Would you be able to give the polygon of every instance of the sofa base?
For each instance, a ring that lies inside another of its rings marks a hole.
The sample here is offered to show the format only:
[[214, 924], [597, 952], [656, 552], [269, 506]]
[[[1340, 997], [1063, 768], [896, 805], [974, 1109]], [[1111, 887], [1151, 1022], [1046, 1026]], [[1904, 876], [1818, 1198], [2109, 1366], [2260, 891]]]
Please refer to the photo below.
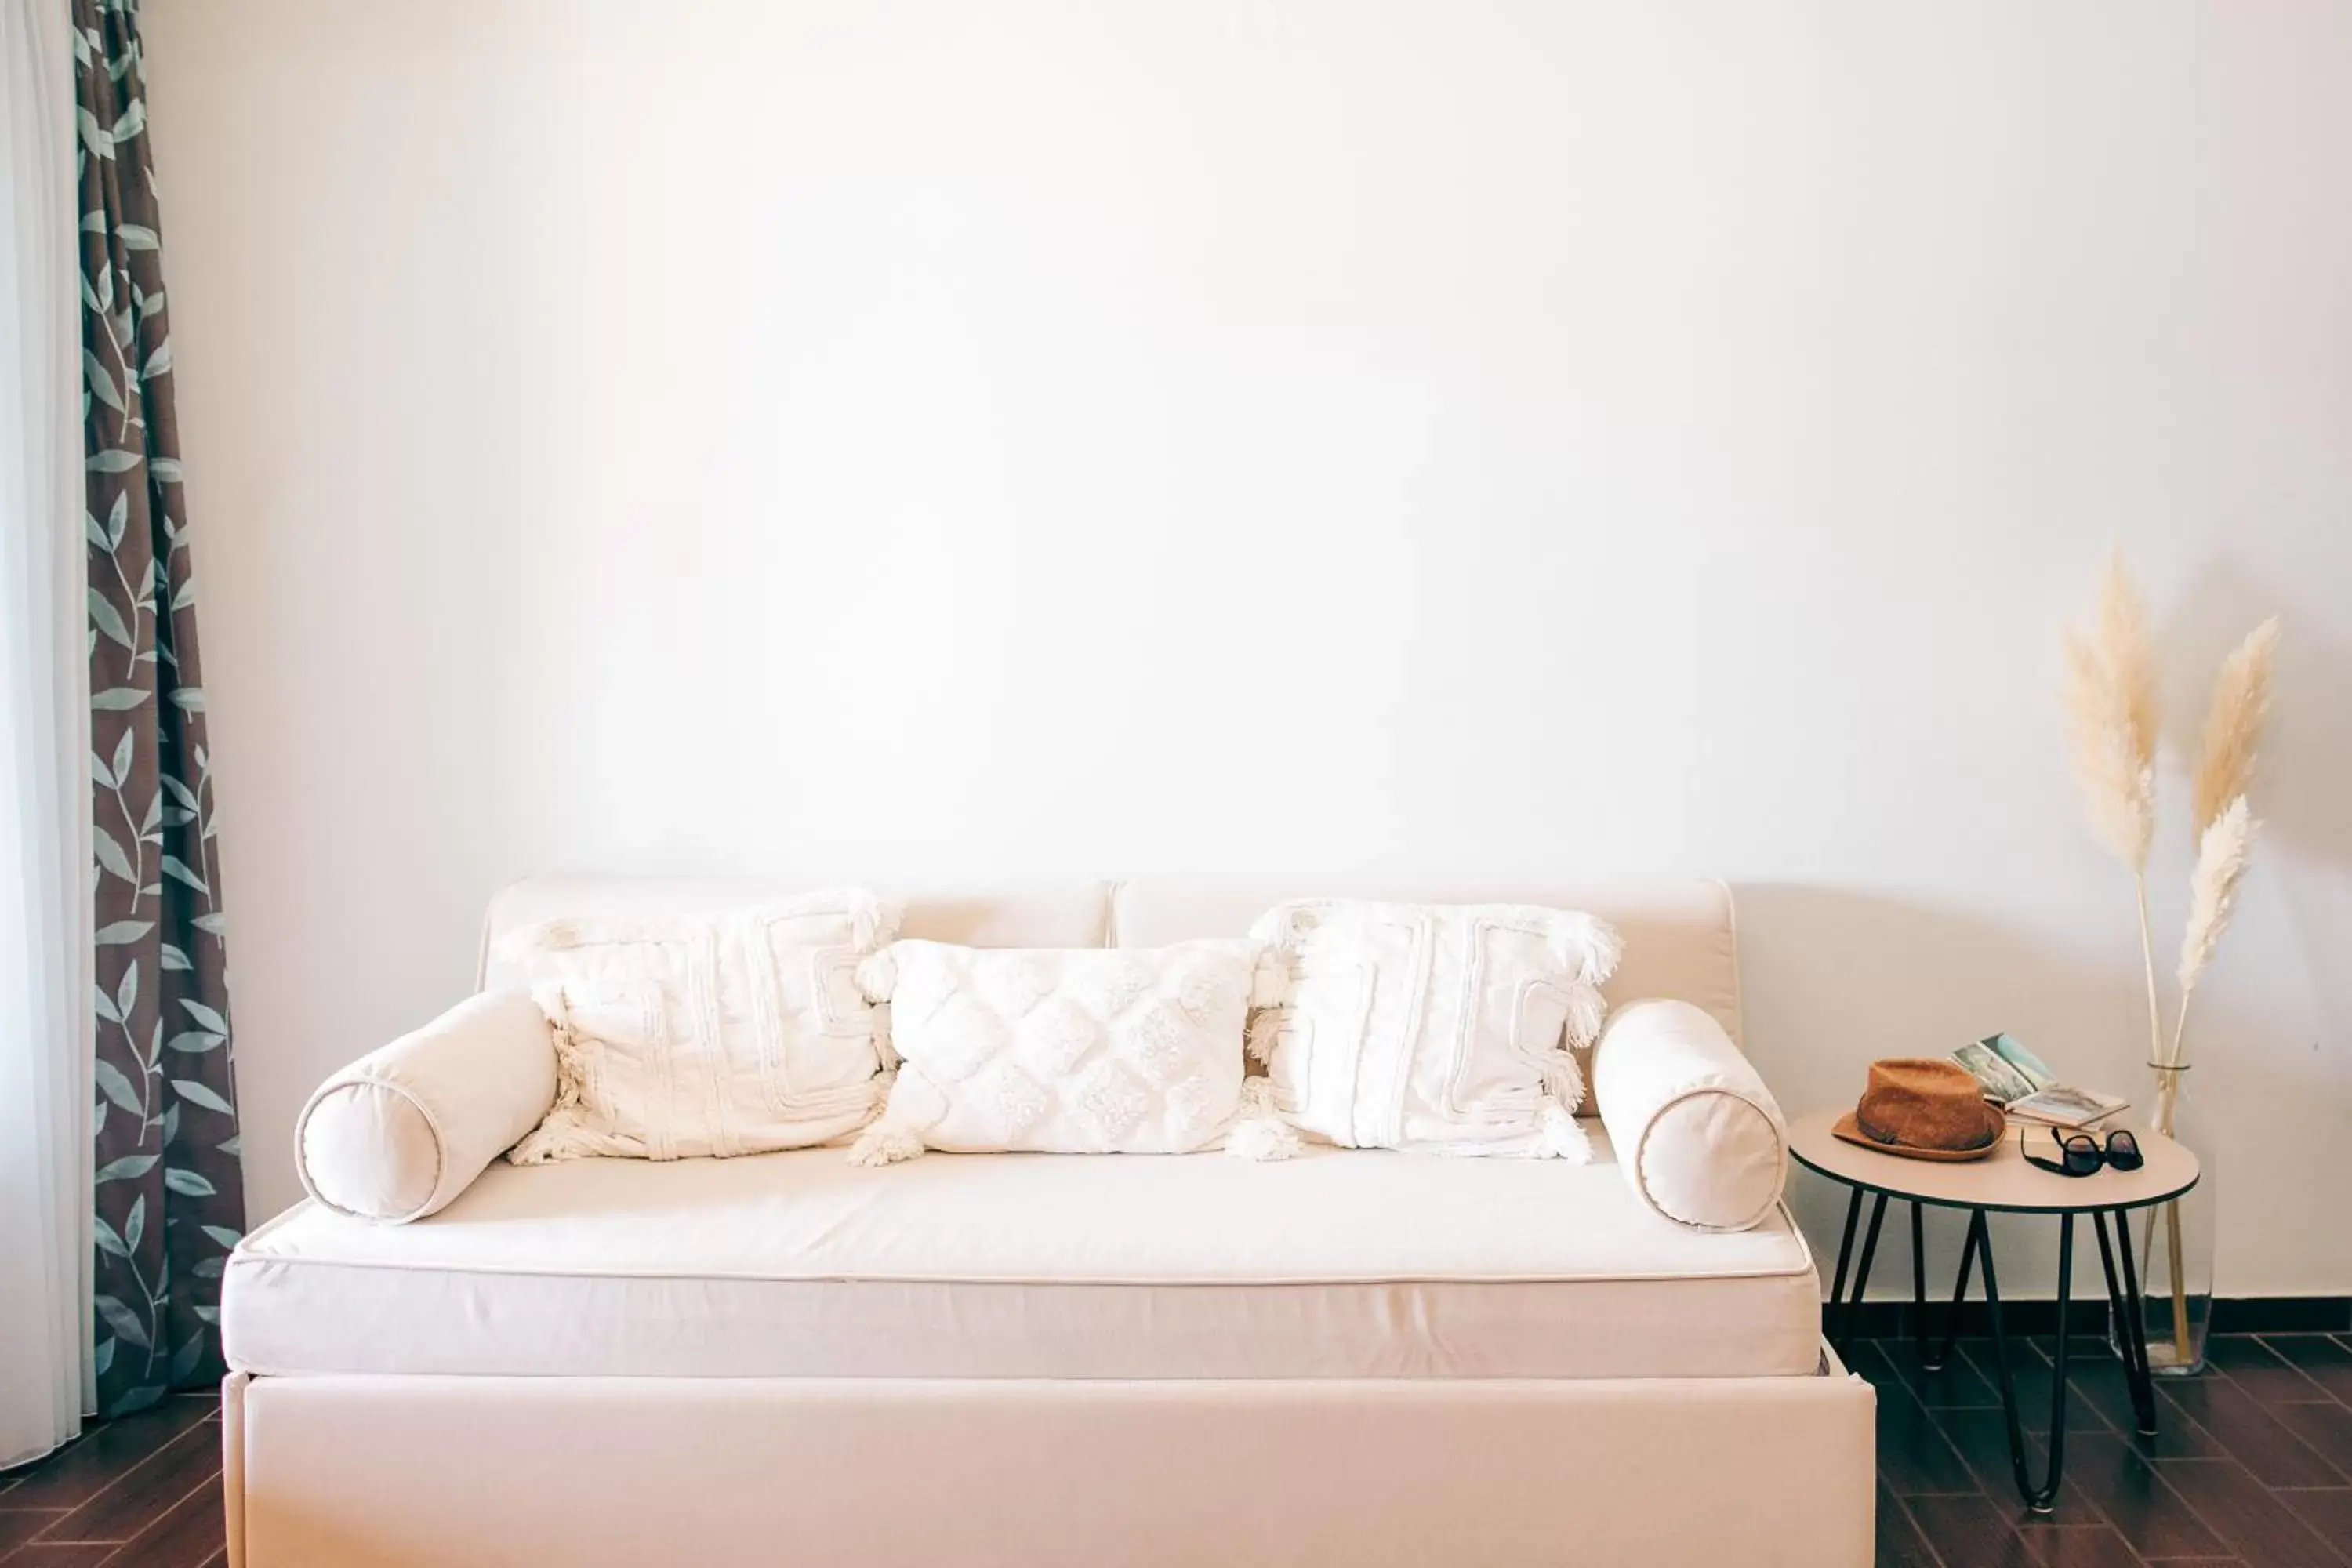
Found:
[[1412, 1565], [1729, 1563], [1866, 1568], [1873, 1548], [1874, 1394], [1826, 1353], [1823, 1376], [1620, 1381], [1125, 1382], [602, 1379], [347, 1375], [227, 1380], [223, 1395], [231, 1568], [488, 1568], [556, 1563], [577, 1568], [649, 1564], [995, 1565], [1329, 1563]]

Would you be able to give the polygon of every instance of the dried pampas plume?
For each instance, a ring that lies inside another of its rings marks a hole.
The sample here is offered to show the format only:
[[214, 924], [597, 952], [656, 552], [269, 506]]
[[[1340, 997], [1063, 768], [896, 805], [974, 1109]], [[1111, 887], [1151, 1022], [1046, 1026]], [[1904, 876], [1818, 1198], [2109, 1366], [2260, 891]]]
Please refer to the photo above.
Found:
[[[2177, 1068], [2181, 1062], [2189, 1003], [2231, 921], [2257, 825], [2243, 795], [2232, 798], [2213, 818], [2201, 836], [2191, 881], [2191, 905], [2176, 973], [2181, 996], [2171, 1047], [2165, 1063]], [[2160, 1081], [2156, 1120], [2160, 1130], [2170, 1131], [2177, 1092], [2177, 1073], [2167, 1072]]]
[[2110, 558], [2103, 578], [2095, 624], [2088, 633], [2070, 630], [2066, 637], [2067, 672], [2066, 695], [2074, 766], [2094, 830], [2100, 842], [2136, 873], [2144, 872], [2153, 835], [2155, 758], [2158, 719], [2153, 656], [2147, 641], [2141, 602], [2118, 554]]
[[[2214, 818], [2202, 836], [2191, 883], [2192, 901], [2176, 975], [2183, 996], [2183, 1024], [2188, 996], [2195, 991], [2232, 915], [2252, 841], [2260, 825], [2252, 817], [2245, 796], [2233, 797]], [[2177, 1027], [2174, 1057], [2178, 1060], [2179, 1031]]]
[[2066, 690], [2074, 762], [2095, 837], [2133, 873], [2153, 1061], [2163, 1047], [2146, 874], [2154, 826], [2155, 757], [2158, 720], [2153, 653], [2148, 643], [2143, 605], [2118, 551], [2110, 555], [2102, 578], [2094, 625], [2088, 635], [2070, 629], [2066, 637], [2067, 675]]
[[[2231, 920], [2255, 828], [2246, 798], [2268, 710], [2279, 630], [2275, 620], [2263, 624], [2225, 660], [2216, 682], [2193, 784], [2193, 809], [2198, 851], [2192, 879], [2192, 905], [2176, 972], [2181, 999], [2168, 1045], [2162, 1027], [2148, 908], [2147, 868], [2153, 836], [2155, 758], [2158, 721], [2155, 673], [2144, 608], [2118, 552], [2108, 560], [2092, 626], [2066, 634], [2066, 699], [2074, 763], [2095, 834], [2134, 874], [2153, 1065], [2158, 1074], [2155, 1130], [2173, 1133], [2189, 1003]], [[2184, 1366], [2192, 1359], [2181, 1219], [2177, 1202], [2149, 1209], [2145, 1253], [2149, 1281], [2169, 1274], [2174, 1363]], [[2159, 1264], [2155, 1237], [2161, 1212], [2169, 1261]]]
[[2158, 714], [2155, 655], [2147, 634], [2144, 604], [2119, 549], [2110, 553], [2103, 574], [2096, 611], [2098, 642], [2102, 656], [2127, 708], [2135, 752], [2143, 767], [2153, 767], [2158, 742]]
[[2274, 616], [2252, 631], [2224, 662], [2217, 677], [2193, 785], [2194, 828], [2200, 848], [2200, 866], [2206, 836], [2229, 805], [2248, 795], [2262, 733], [2268, 717], [2280, 625]]

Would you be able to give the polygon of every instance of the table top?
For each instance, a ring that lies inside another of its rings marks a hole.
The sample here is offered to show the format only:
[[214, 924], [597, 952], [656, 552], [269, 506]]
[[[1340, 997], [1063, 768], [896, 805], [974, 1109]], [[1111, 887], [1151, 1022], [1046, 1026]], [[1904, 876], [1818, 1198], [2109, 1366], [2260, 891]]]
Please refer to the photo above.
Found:
[[1835, 1138], [1830, 1128], [1850, 1107], [1836, 1107], [1802, 1116], [1790, 1126], [1790, 1152], [1801, 1164], [1849, 1185], [1943, 1206], [2044, 1214], [2136, 1208], [2168, 1201], [2194, 1187], [2200, 1173], [2196, 1156], [2178, 1142], [2152, 1131], [2132, 1127], [2146, 1161], [2137, 1172], [2119, 1172], [2108, 1166], [2086, 1177], [2069, 1177], [2032, 1165], [2024, 1159], [2024, 1148], [2054, 1162], [2059, 1154], [2047, 1126], [2011, 1121], [1995, 1152], [1980, 1160], [1962, 1163], [1932, 1162], [1888, 1154]]

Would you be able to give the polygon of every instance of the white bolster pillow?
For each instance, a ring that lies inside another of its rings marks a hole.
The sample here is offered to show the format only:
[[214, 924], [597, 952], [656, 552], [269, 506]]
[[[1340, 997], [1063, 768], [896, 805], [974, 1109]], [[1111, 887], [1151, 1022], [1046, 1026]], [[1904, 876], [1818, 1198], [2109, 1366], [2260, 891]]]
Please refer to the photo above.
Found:
[[491, 1162], [545, 1119], [557, 1095], [556, 1058], [551, 1026], [539, 1006], [523, 992], [495, 992], [476, 995], [431, 1022], [336, 1072], [310, 1098], [297, 1124], [296, 1147], [299, 1176], [306, 1191], [322, 1205], [349, 1216], [402, 1224], [434, 1214], [454, 1200]]
[[1626, 1004], [1611, 1016], [1595, 1047], [1591, 1086], [1615, 1154], [1635, 1191], [1651, 1209], [1678, 1223], [1707, 1230], [1745, 1230], [1762, 1221], [1782, 1195], [1788, 1160], [1785, 1121], [1776, 1102], [1756, 1071], [1710, 1015], [1685, 1001], [1654, 998]]

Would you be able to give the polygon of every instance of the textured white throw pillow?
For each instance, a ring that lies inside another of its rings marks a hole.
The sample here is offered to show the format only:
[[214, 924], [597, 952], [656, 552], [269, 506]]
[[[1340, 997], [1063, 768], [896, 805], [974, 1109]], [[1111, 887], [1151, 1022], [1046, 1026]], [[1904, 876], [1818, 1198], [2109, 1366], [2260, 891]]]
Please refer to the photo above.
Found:
[[852, 1151], [856, 1163], [887, 1163], [922, 1152], [1188, 1152], [1213, 1145], [1234, 1126], [1243, 1093], [1244, 1027], [1261, 944], [1245, 940], [1210, 940], [1151, 949], [980, 949], [924, 941], [897, 942], [861, 970], [868, 995], [890, 1002], [889, 1040], [900, 1061], [884, 1115]]
[[1339, 1144], [1456, 1153], [1591, 1158], [1588, 1139], [1572, 1116], [1583, 1086], [1570, 1049], [1591, 1042], [1605, 1012], [1598, 986], [1613, 971], [1621, 947], [1614, 929], [1587, 914], [1515, 905], [1443, 906], [1319, 900], [1279, 906], [1260, 919], [1251, 932], [1284, 953], [1289, 972], [1280, 1002], [1253, 1020], [1250, 1051], [1266, 1062], [1276, 1106], [1298, 1127]]
[[657, 920], [554, 920], [515, 933], [503, 951], [526, 968], [531, 994], [553, 1026], [560, 1084], [553, 1110], [509, 1153], [516, 1164], [593, 1155], [638, 1156], [656, 1160], [748, 1154], [825, 1142], [870, 1121], [881, 1089], [877, 1016], [856, 985], [856, 966], [895, 933], [898, 910], [862, 890], [844, 889], [744, 910]]

